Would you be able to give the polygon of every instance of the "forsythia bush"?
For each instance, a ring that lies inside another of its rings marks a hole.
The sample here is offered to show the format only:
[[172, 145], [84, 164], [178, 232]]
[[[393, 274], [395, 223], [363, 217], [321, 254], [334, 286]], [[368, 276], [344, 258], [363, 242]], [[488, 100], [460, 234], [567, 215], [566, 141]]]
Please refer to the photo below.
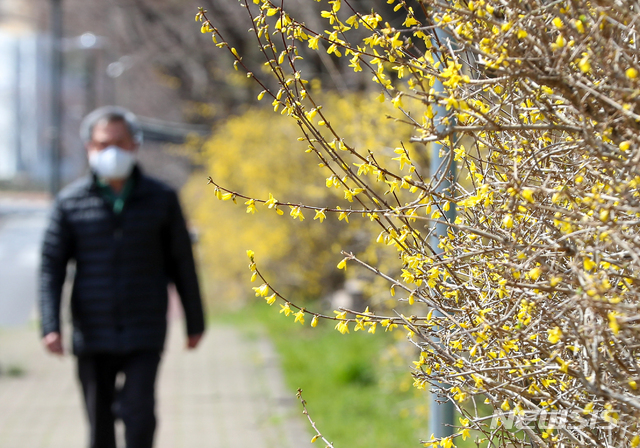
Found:
[[[247, 271], [245, 259], [236, 257], [250, 247], [264, 255], [261, 265], [264, 272], [290, 294], [314, 300], [343, 286], [344, 274], [335, 269], [335, 259], [343, 248], [363, 249], [370, 238], [369, 230], [360, 225], [347, 226], [345, 221], [330, 220], [319, 226], [302, 214], [293, 220], [288, 216], [291, 211], [288, 207], [279, 210], [287, 216], [259, 211], [260, 205], [219, 191], [215, 194], [202, 188], [203, 173], [195, 173], [185, 188], [183, 195], [193, 223], [198, 230], [202, 259], [206, 268], [206, 286], [214, 289], [210, 295], [224, 302], [242, 301], [246, 294]], [[211, 137], [203, 142], [193, 142], [190, 146], [198, 146], [197, 158], [206, 173], [228, 188], [240, 190], [257, 197], [275, 196], [321, 204], [341, 198], [345, 194], [338, 187], [326, 188], [315, 157], [304, 152], [305, 145], [297, 140], [297, 129], [294, 122], [284, 121], [269, 110], [255, 107], [236, 117], [230, 118], [215, 128]], [[326, 107], [338, 123], [341, 133], [359, 141], [365, 147], [389, 147], [388, 152], [393, 155], [393, 142], [398, 136], [387, 124], [386, 114], [391, 113], [392, 107], [365, 94], [353, 94], [346, 97], [325, 95]], [[218, 197], [236, 202], [245, 206], [231, 207], [219, 202]], [[379, 255], [377, 250], [368, 257]]]
[[[384, 270], [348, 251], [339, 266], [369, 270], [387, 281], [394, 298], [411, 308], [403, 313], [383, 315], [372, 310], [338, 310], [333, 317], [300, 307], [258, 270], [266, 249], [250, 252], [251, 268], [265, 283], [254, 288], [258, 296], [281, 300], [281, 312], [300, 322], [333, 319], [339, 332], [404, 329], [417, 352], [413, 374], [417, 389], [432, 388], [453, 402], [462, 415], [452, 436], [422, 441], [427, 446], [448, 446], [473, 436], [479, 444], [494, 446], [638, 446], [640, 442], [640, 324], [638, 275], [640, 271], [640, 86], [637, 39], [639, 18], [638, 3], [621, 0], [526, 0], [389, 0], [402, 17], [383, 18], [377, 11], [358, 11], [345, 0], [323, 1], [325, 29], [312, 30], [287, 13], [287, 1], [240, 0], [255, 24], [252, 33], [281, 89], [261, 93], [279, 114], [288, 116], [319, 161], [328, 187], [339, 186], [345, 199], [319, 205], [304, 196], [314, 177], [298, 178], [296, 192], [288, 197], [252, 193], [252, 178], [239, 178], [233, 185], [215, 181], [210, 194], [246, 201], [260, 210], [257, 220], [280, 211], [299, 219], [302, 215], [337, 220], [361, 221], [380, 235], [370, 242], [396, 248], [395, 265]], [[395, 133], [394, 157], [385, 157], [386, 147], [341, 134], [339, 122], [311, 89], [298, 64], [300, 45], [348, 59], [353, 71], [366, 73], [379, 88], [381, 98], [396, 107], [392, 119], [375, 131]], [[201, 10], [196, 17], [219, 45], [234, 54], [236, 67], [260, 83], [260, 67], [250, 67]], [[422, 163], [433, 148], [440, 149], [428, 172]], [[292, 142], [290, 151], [277, 157], [293, 160], [297, 150]], [[495, 411], [493, 417], [480, 411], [483, 401]], [[278, 172], [268, 176], [277, 186]], [[338, 240], [328, 234], [326, 246]], [[419, 144], [412, 153], [408, 141]], [[408, 128], [413, 137], [402, 137]], [[240, 161], [232, 170], [242, 171]]]

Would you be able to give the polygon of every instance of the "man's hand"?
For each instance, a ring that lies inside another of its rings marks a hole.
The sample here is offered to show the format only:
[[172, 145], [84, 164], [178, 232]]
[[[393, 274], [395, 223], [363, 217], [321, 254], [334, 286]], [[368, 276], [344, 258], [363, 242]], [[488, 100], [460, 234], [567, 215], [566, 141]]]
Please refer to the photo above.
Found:
[[188, 335], [187, 346], [188, 349], [192, 349], [196, 348], [203, 336], [203, 332], [199, 334], [192, 335]]
[[63, 353], [62, 339], [60, 333], [56, 332], [51, 332], [44, 336], [42, 340], [47, 350], [51, 353], [59, 355], [62, 355]]

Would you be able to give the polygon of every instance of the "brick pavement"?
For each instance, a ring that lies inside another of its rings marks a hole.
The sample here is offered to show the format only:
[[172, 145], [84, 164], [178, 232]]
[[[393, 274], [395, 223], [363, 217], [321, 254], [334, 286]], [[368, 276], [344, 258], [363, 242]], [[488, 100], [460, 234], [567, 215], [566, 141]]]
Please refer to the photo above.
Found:
[[[293, 393], [284, 388], [276, 354], [268, 340], [263, 337], [247, 338], [231, 327], [212, 325], [198, 350], [190, 352], [183, 349], [184, 341], [181, 324], [175, 323], [171, 327], [166, 351], [162, 361], [158, 386], [158, 410], [159, 424], [156, 448], [294, 448], [310, 446], [310, 436]], [[45, 354], [39, 343], [36, 327], [0, 329], [0, 448], [84, 448], [86, 441], [86, 428], [78, 386], [75, 378], [73, 357], [67, 356], [61, 358]]]

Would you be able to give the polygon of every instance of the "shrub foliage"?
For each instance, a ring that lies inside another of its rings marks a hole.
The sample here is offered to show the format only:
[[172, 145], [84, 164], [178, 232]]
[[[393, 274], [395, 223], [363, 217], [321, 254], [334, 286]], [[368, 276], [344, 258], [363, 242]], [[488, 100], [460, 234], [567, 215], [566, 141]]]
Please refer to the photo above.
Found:
[[[346, 0], [330, 0], [321, 14], [326, 30], [313, 30], [288, 14], [286, 2], [240, 0], [253, 21], [253, 34], [271, 74], [280, 82], [279, 91], [265, 89], [261, 94], [277, 111], [298, 123], [300, 134], [327, 174], [326, 185], [344, 190], [344, 203], [317, 206], [271, 197], [255, 198], [217, 183], [216, 194], [223, 198], [240, 197], [269, 213], [285, 210], [295, 219], [310, 213], [319, 218], [366, 221], [380, 236], [372, 242], [397, 248], [396, 263], [384, 271], [349, 252], [337, 267], [358, 266], [385, 279], [396, 298], [410, 309], [407, 313], [382, 315], [370, 310], [339, 310], [331, 317], [297, 307], [293, 301], [281, 296], [281, 312], [303, 323], [308, 316], [314, 326], [320, 318], [335, 319], [339, 332], [405, 329], [418, 354], [413, 372], [416, 388], [431, 387], [453, 402], [463, 416], [453, 436], [422, 441], [428, 446], [449, 446], [476, 431], [480, 440], [493, 446], [638, 446], [640, 410], [639, 338], [640, 202], [640, 118], [637, 35], [638, 4], [630, 1], [390, 0], [400, 18], [385, 19], [375, 11], [358, 11]], [[336, 58], [348, 58], [352, 69], [371, 78], [381, 91], [379, 99], [396, 106], [389, 123], [399, 138], [393, 155], [385, 147], [366, 147], [340, 133], [309, 88], [309, 82], [298, 68], [298, 47], [308, 47]], [[260, 67], [248, 67], [202, 9], [196, 17], [216, 42], [235, 57], [235, 66], [262, 85]], [[520, 425], [511, 429], [478, 411], [481, 401], [517, 420], [530, 416], [565, 415], [564, 421]], [[265, 281], [254, 290], [272, 303], [279, 295], [277, 285]], [[424, 167], [430, 150], [439, 149], [439, 157], [430, 173]], [[399, 141], [407, 126], [411, 131], [410, 141]], [[262, 277], [250, 251], [251, 268]]]

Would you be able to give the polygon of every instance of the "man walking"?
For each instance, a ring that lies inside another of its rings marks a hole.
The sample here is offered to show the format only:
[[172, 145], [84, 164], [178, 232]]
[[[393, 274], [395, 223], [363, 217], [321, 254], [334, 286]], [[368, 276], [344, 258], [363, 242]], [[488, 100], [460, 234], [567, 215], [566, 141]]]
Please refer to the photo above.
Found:
[[[125, 109], [109, 106], [97, 110], [88, 115], [82, 123], [81, 132], [87, 151], [91, 174], [65, 188], [57, 197], [43, 244], [40, 280], [40, 303], [43, 343], [51, 353], [62, 354], [60, 319], [61, 294], [69, 260], [75, 260], [76, 270], [71, 297], [73, 351], [77, 358], [77, 366], [90, 426], [90, 448], [115, 448], [114, 420], [120, 417], [124, 423], [126, 448], [152, 448], [155, 426], [155, 380], [167, 329], [167, 283], [174, 282], [184, 309], [189, 349], [197, 346], [204, 331], [204, 317], [190, 240], [176, 193], [166, 185], [143, 174], [136, 162], [136, 151], [141, 143], [141, 131], [133, 114]], [[119, 374], [124, 374], [124, 383], [115, 381]]]

